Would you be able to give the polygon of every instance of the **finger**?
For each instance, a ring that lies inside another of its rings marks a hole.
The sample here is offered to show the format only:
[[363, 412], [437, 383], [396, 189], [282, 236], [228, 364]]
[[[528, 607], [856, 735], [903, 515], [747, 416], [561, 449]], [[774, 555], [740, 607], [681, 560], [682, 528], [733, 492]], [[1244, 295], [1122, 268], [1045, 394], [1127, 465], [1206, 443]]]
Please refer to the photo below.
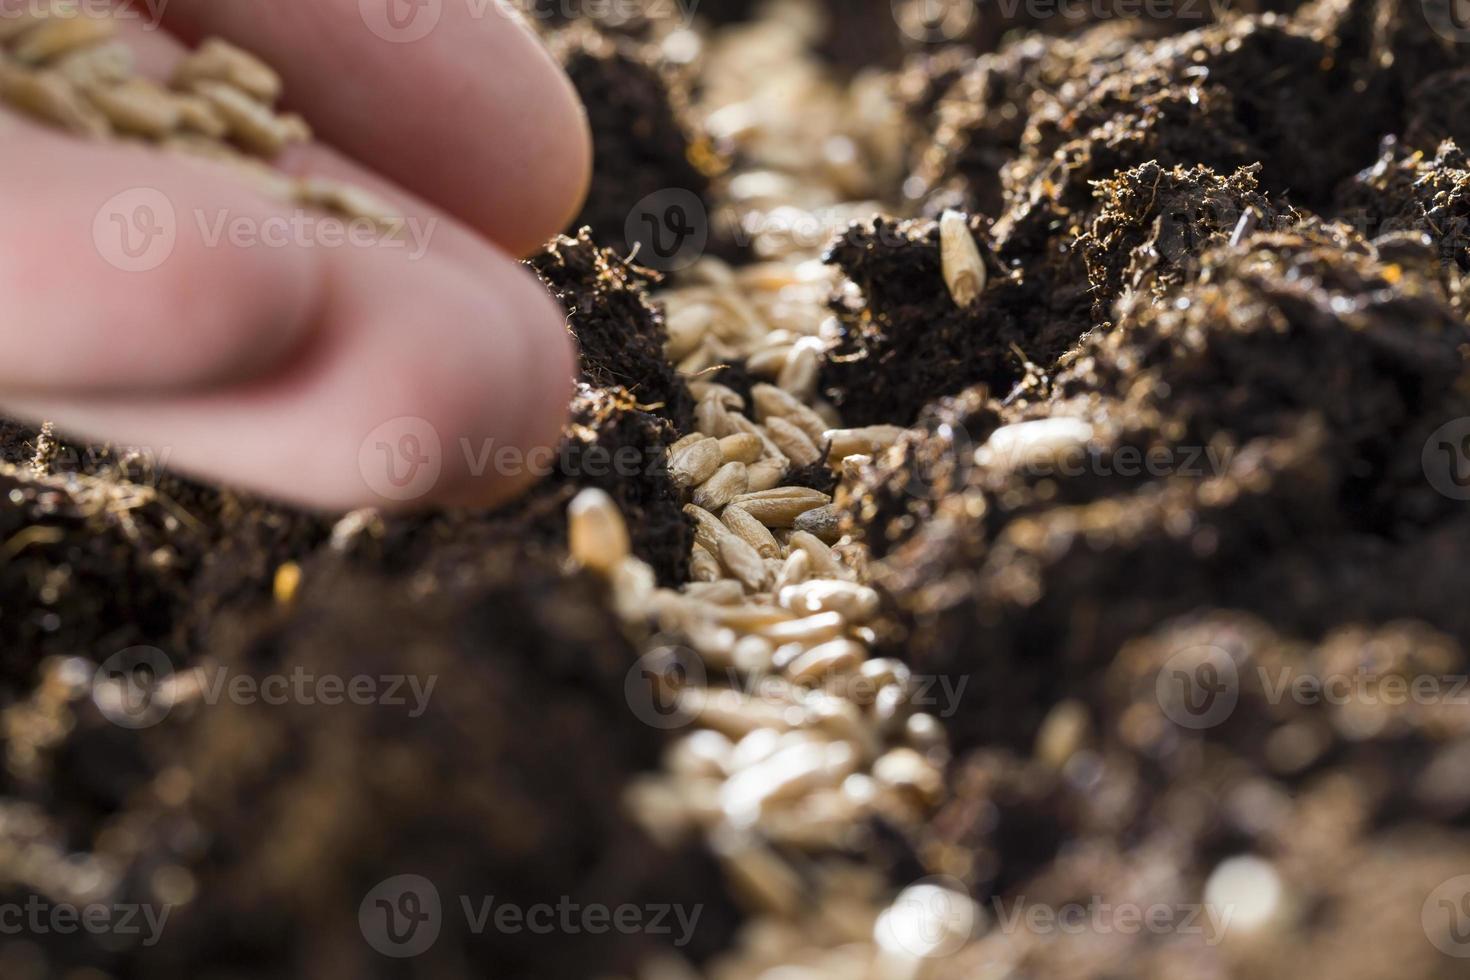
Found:
[[433, 502], [494, 505], [520, 492], [546, 468], [534, 464], [538, 448], [545, 455], [558, 441], [574, 372], [572, 348], [558, 308], [529, 273], [507, 258], [475, 275], [459, 263], [412, 261], [400, 252], [375, 251], [359, 255], [327, 253], [325, 300], [310, 341], [277, 370], [242, 383], [211, 390], [156, 396], [5, 395], [6, 410], [28, 419], [50, 418], [65, 432], [145, 449], [173, 468], [295, 503], [334, 511], [362, 506], [403, 507]]
[[[569, 81], [530, 31], [503, 14], [498, 2], [464, 3], [424, 0], [262, 0], [247, 4], [202, 0], [173, 0], [166, 8], [165, 23], [192, 41], [216, 33], [267, 57], [286, 79], [287, 100], [310, 120], [323, 140], [457, 216], [514, 254], [526, 254], [566, 226], [580, 208], [590, 174], [591, 146], [584, 113]], [[407, 20], [390, 19], [391, 4], [404, 4]]]
[[122, 145], [80, 142], [0, 112], [8, 175], [0, 185], [0, 285], [7, 307], [0, 329], [8, 355], [0, 361], [0, 388], [124, 389], [154, 386], [190, 386], [247, 376], [268, 366], [304, 339], [322, 302], [324, 278], [317, 253], [297, 247], [236, 249], [211, 238], [213, 215], [223, 215], [258, 228], [289, 220], [293, 210], [265, 199], [223, 170]]

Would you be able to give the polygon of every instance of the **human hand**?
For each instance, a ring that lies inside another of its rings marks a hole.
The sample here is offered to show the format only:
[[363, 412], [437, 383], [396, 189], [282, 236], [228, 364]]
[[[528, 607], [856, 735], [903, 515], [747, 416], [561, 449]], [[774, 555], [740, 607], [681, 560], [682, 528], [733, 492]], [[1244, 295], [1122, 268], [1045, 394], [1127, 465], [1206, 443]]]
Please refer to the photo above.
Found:
[[[373, 10], [403, 0], [167, 0], [160, 30], [135, 17], [120, 24], [145, 76], [163, 81], [196, 41], [217, 35], [265, 58], [285, 80], [285, 106], [310, 120], [317, 141], [288, 148], [273, 164], [291, 174], [320, 174], [369, 190], [408, 219], [407, 241], [330, 245], [302, 222], [301, 209], [272, 198], [222, 166], [119, 141], [84, 141], [0, 109], [7, 177], [0, 188], [0, 289], [6, 298], [4, 356], [0, 358], [0, 411], [97, 441], [147, 448], [180, 470], [309, 506], [332, 509], [395, 504], [495, 504], [522, 490], [531, 476], [487, 470], [485, 446], [527, 449], [556, 444], [569, 397], [575, 357], [560, 311], [531, 274], [513, 261], [560, 230], [578, 210], [590, 172], [590, 141], [576, 93], [538, 42], [491, 3], [444, 3], [432, 31], [394, 37]], [[116, 237], [141, 219], [162, 219], [175, 236], [159, 262], [118, 262]], [[412, 452], [437, 452], [433, 479], [397, 494], [372, 467], [413, 465]], [[125, 210], [139, 200], [161, 202], [168, 215]], [[29, 0], [0, 0], [1, 16]]]

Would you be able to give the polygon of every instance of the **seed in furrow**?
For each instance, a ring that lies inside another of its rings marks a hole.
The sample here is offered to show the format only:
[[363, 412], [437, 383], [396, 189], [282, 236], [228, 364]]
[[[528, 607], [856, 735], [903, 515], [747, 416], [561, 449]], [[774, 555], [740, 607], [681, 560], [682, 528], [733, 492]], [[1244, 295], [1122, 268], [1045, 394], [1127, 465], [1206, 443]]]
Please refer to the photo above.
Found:
[[671, 475], [676, 485], [687, 488], [699, 486], [707, 481], [719, 470], [723, 460], [720, 441], [713, 438], [703, 438], [671, 456], [669, 467]]
[[766, 420], [765, 425], [771, 439], [794, 464], [802, 467], [809, 466], [821, 460], [822, 456], [820, 451], [800, 428], [780, 417], [772, 417]]
[[826, 494], [806, 487], [779, 487], [768, 490], [737, 495], [731, 502], [740, 506], [756, 519], [768, 527], [777, 528], [789, 528], [793, 526], [797, 518], [808, 511], [831, 504], [831, 498]]
[[782, 558], [782, 549], [779, 543], [769, 529], [736, 504], [726, 507], [721, 516], [723, 523], [733, 532], [744, 540], [763, 558]]
[[721, 510], [735, 499], [748, 491], [748, 477], [746, 465], [733, 461], [721, 467], [701, 485], [695, 489], [692, 498], [694, 504], [711, 512]]

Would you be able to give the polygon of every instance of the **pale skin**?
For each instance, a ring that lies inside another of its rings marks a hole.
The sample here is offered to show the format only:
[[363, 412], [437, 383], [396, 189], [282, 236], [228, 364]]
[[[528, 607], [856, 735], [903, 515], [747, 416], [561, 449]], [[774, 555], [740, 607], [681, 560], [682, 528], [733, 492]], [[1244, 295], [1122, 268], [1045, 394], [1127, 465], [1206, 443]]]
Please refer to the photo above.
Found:
[[[272, 248], [211, 239], [193, 215], [227, 213], [257, 225], [297, 213], [220, 167], [119, 143], [85, 142], [0, 111], [6, 177], [0, 187], [0, 295], [5, 296], [4, 356], [0, 358], [0, 413], [55, 424], [67, 435], [156, 451], [175, 469], [304, 506], [333, 511], [365, 506], [496, 505], [525, 489], [534, 474], [470, 466], [487, 445], [542, 451], [559, 440], [576, 361], [563, 312], [516, 258], [537, 248], [576, 216], [590, 176], [591, 148], [583, 111], [566, 77], [528, 31], [485, 4], [443, 3], [439, 26], [413, 43], [391, 43], [367, 28], [356, 0], [169, 0], [159, 30], [128, 24], [123, 34], [140, 54], [140, 72], [164, 80], [190, 44], [220, 36], [265, 57], [286, 80], [285, 106], [310, 120], [316, 142], [290, 148], [274, 165], [291, 173], [328, 175], [371, 190], [430, 233], [427, 251], [290, 242]], [[108, 262], [95, 243], [94, 221], [103, 203], [138, 186], [163, 191], [179, 216], [177, 243], [165, 263], [148, 271], [125, 271]], [[377, 426], [405, 415], [429, 422], [442, 439], [442, 474], [423, 497], [385, 502], [363, 477], [359, 449]]]

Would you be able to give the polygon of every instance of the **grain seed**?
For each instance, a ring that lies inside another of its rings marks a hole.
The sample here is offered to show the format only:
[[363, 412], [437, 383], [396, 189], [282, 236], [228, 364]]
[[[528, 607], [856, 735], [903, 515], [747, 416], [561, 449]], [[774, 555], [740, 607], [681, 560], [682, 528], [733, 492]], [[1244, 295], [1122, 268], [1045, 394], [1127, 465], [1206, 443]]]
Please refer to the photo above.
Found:
[[753, 517], [741, 507], [732, 505], [725, 508], [721, 516], [723, 523], [755, 549], [762, 558], [782, 558], [782, 548], [768, 528]]
[[816, 393], [820, 363], [817, 352], [812, 346], [813, 340], [804, 340], [796, 345], [789, 354], [780, 372], [777, 382], [778, 387], [792, 394], [798, 398], [810, 398]]
[[831, 503], [830, 496], [810, 488], [800, 487], [780, 487], [769, 490], [747, 493], [737, 496], [731, 501], [745, 509], [753, 517], [768, 527], [779, 528], [790, 528], [802, 513]]
[[[872, 619], [878, 612], [880, 599], [877, 591], [865, 585], [835, 580], [824, 579], [804, 582], [783, 587], [777, 592], [781, 605], [799, 614], [837, 611], [851, 623], [863, 623]], [[809, 563], [810, 559], [804, 551], [795, 551], [792, 557], [803, 555]]]
[[861, 428], [828, 430], [824, 435], [828, 445], [828, 461], [834, 465], [852, 455], [875, 455], [892, 446], [906, 430], [898, 426], [878, 425]]
[[814, 646], [791, 662], [784, 671], [789, 679], [798, 684], [812, 683], [833, 674], [851, 672], [863, 662], [865, 650], [861, 644], [849, 639], [840, 638]]
[[779, 387], [765, 384], [757, 384], [751, 388], [758, 421], [766, 422], [773, 417], [780, 417], [801, 429], [814, 444], [819, 445], [823, 443], [826, 431], [830, 428], [822, 418], [808, 406], [790, 393]]
[[766, 586], [769, 579], [767, 568], [755, 549], [740, 538], [732, 534], [726, 534], [720, 541], [718, 555], [725, 568], [751, 592], [761, 592]]
[[706, 437], [686, 447], [671, 457], [669, 468], [672, 477], [677, 486], [686, 488], [698, 486], [706, 482], [720, 469], [723, 458], [720, 440]]
[[610, 573], [630, 552], [630, 541], [626, 523], [611, 497], [601, 489], [589, 488], [581, 491], [571, 502], [568, 509], [569, 549], [574, 559], [583, 565], [604, 574]]
[[695, 544], [692, 550], [690, 564], [690, 575], [692, 580], [696, 582], [714, 582], [722, 578], [722, 571], [719, 562], [709, 550], [700, 544]]
[[748, 467], [749, 492], [759, 492], [773, 489], [777, 487], [785, 476], [788, 469], [786, 464], [772, 460], [763, 460]]
[[693, 504], [686, 504], [683, 508], [684, 513], [693, 521], [697, 545], [707, 550], [710, 555], [718, 555], [719, 541], [731, 533], [719, 519], [703, 508]]
[[943, 277], [952, 298], [960, 309], [968, 309], [976, 302], [986, 286], [987, 273], [983, 258], [965, 216], [958, 211], [946, 210], [939, 221], [941, 262]]
[[273, 159], [289, 144], [306, 141], [311, 134], [299, 117], [279, 116], [268, 106], [256, 101], [242, 90], [221, 82], [201, 80], [192, 84], [192, 91], [206, 100], [228, 126], [229, 135], [247, 150], [267, 159]]
[[101, 111], [83, 98], [79, 91], [58, 73], [48, 70], [33, 72], [0, 64], [0, 99], [17, 109], [43, 121], [57, 125], [74, 134], [91, 138], [102, 138], [111, 134], [111, 125]]
[[761, 458], [764, 448], [762, 441], [756, 434], [743, 432], [721, 438], [718, 442], [723, 462], [740, 462], [748, 465], [756, 462]]
[[835, 612], [826, 612], [761, 628], [758, 633], [777, 644], [796, 643], [811, 645], [821, 643], [839, 636], [845, 628], [846, 624], [841, 615]]
[[789, 540], [789, 545], [806, 553], [810, 557], [813, 575], [818, 577], [843, 579], [847, 577], [846, 569], [838, 562], [829, 546], [808, 532], [802, 531], [792, 531]]
[[182, 110], [174, 96], [148, 79], [136, 77], [120, 84], [94, 86], [86, 90], [86, 96], [108, 119], [117, 130], [156, 139], [161, 138], [177, 129], [182, 122]]
[[770, 437], [787, 457], [797, 466], [802, 467], [809, 466], [821, 460], [823, 455], [800, 428], [780, 417], [771, 417], [766, 420], [765, 425]]
[[786, 559], [776, 577], [774, 588], [778, 595], [783, 593], [788, 589], [806, 582], [811, 577], [812, 569], [811, 557], [805, 552], [798, 549], [792, 551]]
[[184, 90], [192, 89], [199, 82], [215, 82], [228, 84], [267, 106], [275, 105], [282, 93], [282, 80], [277, 72], [255, 56], [219, 38], [211, 38], [204, 41], [199, 48], [181, 61], [175, 69], [172, 82], [175, 87]]
[[34, 65], [41, 64], [57, 57], [110, 39], [116, 32], [115, 22], [109, 17], [94, 17], [75, 14], [69, 16], [49, 18], [23, 35], [11, 50], [14, 57], [24, 63]]
[[[721, 467], [707, 480], [693, 492], [692, 498], [695, 505], [712, 512], [722, 509], [737, 497], [748, 492], [748, 478], [746, 465], [733, 461]], [[719, 450], [716, 443], [715, 451]]]
[[792, 527], [812, 534], [827, 544], [833, 544], [841, 538], [841, 520], [838, 512], [833, 506], [829, 505], [808, 511], [799, 516]]

